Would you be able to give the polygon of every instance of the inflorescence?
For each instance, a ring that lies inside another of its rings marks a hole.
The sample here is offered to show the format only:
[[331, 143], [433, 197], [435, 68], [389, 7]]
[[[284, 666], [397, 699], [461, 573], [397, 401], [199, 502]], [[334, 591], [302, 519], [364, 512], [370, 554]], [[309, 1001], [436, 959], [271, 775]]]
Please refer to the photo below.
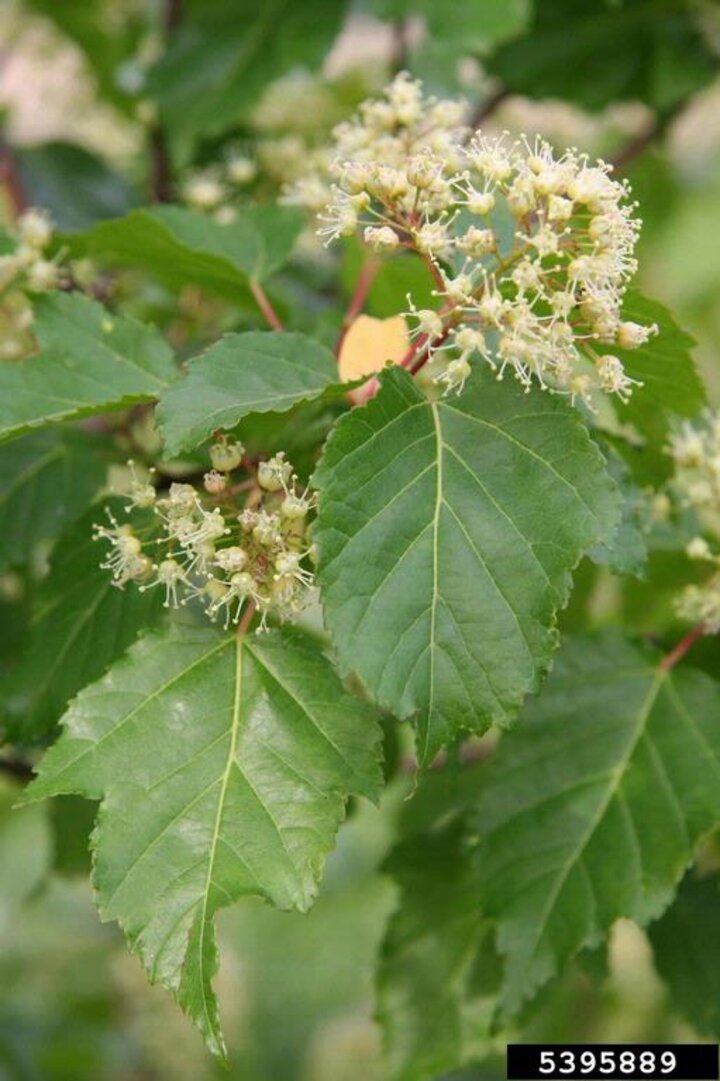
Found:
[[687, 586], [678, 599], [676, 607], [681, 618], [704, 626], [707, 633], [720, 633], [720, 413], [708, 413], [701, 424], [695, 425], [686, 422], [671, 439], [669, 449], [675, 465], [673, 487], [683, 505], [695, 512], [703, 534], [692, 538], [685, 548], [689, 557], [716, 570], [702, 584]]
[[658, 328], [622, 319], [623, 294], [638, 265], [633, 255], [640, 227], [627, 183], [612, 179], [612, 166], [570, 149], [557, 158], [546, 140], [472, 134], [464, 124], [465, 105], [423, 97], [422, 85], [402, 72], [386, 90], [383, 99], [363, 103], [356, 118], [335, 128], [333, 161], [326, 174], [303, 177], [286, 192], [286, 200], [319, 212], [319, 234], [328, 242], [360, 232], [366, 244], [379, 253], [413, 250], [424, 259], [436, 283], [437, 309], [418, 309], [408, 297], [415, 342], [414, 371], [427, 360], [439, 369], [435, 380], [447, 390], [461, 391], [476, 357], [485, 360], [501, 379], [508, 369], [528, 390], [532, 382], [590, 403], [597, 388], [627, 401], [634, 383], [611, 346], [626, 350], [640, 347]]
[[[172, 482], [166, 494], [158, 493], [151, 477], [141, 479], [130, 462], [133, 478], [127, 510], [149, 513], [150, 528], [119, 522], [108, 509], [109, 525], [96, 525], [94, 537], [108, 542], [112, 548], [100, 567], [109, 570], [118, 589], [133, 581], [142, 592], [159, 586], [165, 592], [164, 606], [176, 608], [197, 598], [212, 621], [220, 617], [225, 628], [238, 622], [250, 604], [260, 613], [262, 629], [271, 615], [284, 620], [298, 613], [306, 602], [314, 576], [308, 565], [314, 557], [309, 541], [308, 514], [314, 507], [314, 496], [298, 488], [297, 478], [283, 452], [259, 464], [254, 481], [235, 483], [232, 474], [243, 462], [244, 448], [235, 441], [222, 439], [210, 448], [212, 468], [204, 477], [202, 492], [189, 483]], [[241, 510], [236, 499], [242, 491], [247, 497]]]

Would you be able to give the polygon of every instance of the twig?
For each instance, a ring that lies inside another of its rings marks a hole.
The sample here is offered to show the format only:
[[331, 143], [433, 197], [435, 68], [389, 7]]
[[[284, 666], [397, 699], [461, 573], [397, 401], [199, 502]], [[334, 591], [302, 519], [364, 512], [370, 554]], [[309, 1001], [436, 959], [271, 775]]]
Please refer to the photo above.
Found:
[[693, 646], [706, 632], [704, 625], [700, 623], [689, 632], [684, 637], [662, 660], [659, 666], [662, 671], [667, 672], [671, 670], [687, 653]]
[[[156, 202], [170, 202], [173, 198], [173, 185], [171, 164], [165, 131], [159, 122], [154, 122], [149, 131], [150, 185], [152, 199]], [[178, 28], [182, 17], [182, 0], [166, 0], [164, 7], [162, 20], [166, 39]]]
[[688, 99], [679, 103], [673, 107], [658, 114], [647, 124], [643, 130], [634, 136], [618, 150], [611, 160], [613, 165], [617, 168], [623, 168], [629, 164], [650, 146], [665, 134], [674, 121], [687, 105]]
[[506, 99], [510, 97], [510, 91], [505, 87], [501, 86], [476, 106], [469, 119], [468, 123], [473, 132], [492, 116], [497, 109]]
[[261, 311], [271, 328], [277, 331], [283, 331], [284, 327], [282, 322], [276, 312], [262, 286], [255, 279], [250, 279], [250, 289]]

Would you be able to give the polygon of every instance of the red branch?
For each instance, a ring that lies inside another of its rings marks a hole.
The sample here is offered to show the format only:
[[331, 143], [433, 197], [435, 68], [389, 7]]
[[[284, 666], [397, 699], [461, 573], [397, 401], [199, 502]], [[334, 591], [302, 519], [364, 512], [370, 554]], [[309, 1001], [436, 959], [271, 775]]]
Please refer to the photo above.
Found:
[[267, 295], [261, 285], [256, 281], [250, 278], [250, 289], [261, 311], [272, 330], [281, 331], [285, 330], [283, 324], [272, 305]]
[[659, 666], [662, 671], [667, 672], [671, 670], [687, 653], [693, 646], [706, 632], [704, 625], [701, 623], [692, 629], [662, 660]]

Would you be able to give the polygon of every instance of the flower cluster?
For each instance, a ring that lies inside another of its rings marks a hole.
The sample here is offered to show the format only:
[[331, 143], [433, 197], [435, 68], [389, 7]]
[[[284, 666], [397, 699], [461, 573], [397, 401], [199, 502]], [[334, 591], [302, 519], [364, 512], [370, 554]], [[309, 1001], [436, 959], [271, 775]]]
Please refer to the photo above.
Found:
[[72, 281], [80, 285], [88, 285], [94, 274], [92, 266], [85, 260], [77, 261], [68, 266], [64, 264], [62, 250], [52, 257], [47, 254], [55, 233], [51, 217], [43, 210], [31, 208], [19, 216], [14, 231], [14, 249], [0, 255], [0, 325], [2, 329], [0, 348], [0, 359], [11, 360], [24, 355], [32, 345], [28, 334], [33, 323], [33, 311], [26, 295], [48, 292]]
[[708, 580], [699, 585], [688, 586], [679, 597], [676, 610], [682, 618], [703, 625], [707, 633], [720, 633], [720, 413], [708, 413], [701, 424], [695, 425], [686, 422], [672, 438], [668, 449], [674, 461], [675, 468], [673, 487], [683, 505], [694, 511], [704, 534], [693, 537], [685, 548], [689, 557], [715, 569]]
[[205, 213], [212, 214], [219, 223], [224, 224], [234, 221], [238, 215], [234, 202], [239, 194], [254, 182], [257, 174], [257, 164], [252, 158], [238, 150], [232, 150], [223, 162], [192, 170], [185, 177], [181, 186], [181, 195], [184, 201], [190, 208]]
[[612, 178], [612, 166], [570, 149], [558, 157], [543, 139], [473, 136], [463, 124], [464, 107], [461, 103], [424, 98], [421, 84], [400, 73], [380, 100], [364, 102], [356, 118], [335, 128], [332, 162], [326, 176], [307, 177], [294, 185], [285, 198], [319, 212], [319, 234], [329, 241], [358, 232], [375, 252], [415, 251], [424, 259], [436, 283], [437, 308], [418, 310], [408, 298], [414, 336], [413, 371], [429, 360], [437, 370], [436, 381], [448, 390], [461, 390], [474, 359], [484, 359], [501, 378], [508, 369], [528, 389], [532, 383], [591, 402], [596, 389], [627, 399], [634, 384], [612, 346], [625, 350], [641, 347], [658, 328], [622, 319], [623, 294], [636, 268], [634, 250], [640, 227], [627, 185]]
[[[282, 452], [259, 464], [255, 478], [235, 484], [233, 474], [243, 461], [244, 449], [238, 442], [223, 440], [210, 447], [212, 469], [204, 476], [203, 491], [188, 483], [173, 482], [165, 495], [158, 492], [151, 476], [141, 479], [130, 462], [133, 478], [127, 512], [140, 511], [152, 523], [149, 528], [118, 522], [108, 509], [109, 525], [96, 525], [94, 537], [110, 543], [110, 552], [100, 566], [111, 572], [114, 584], [120, 588], [133, 581], [142, 592], [159, 586], [165, 593], [165, 607], [178, 607], [197, 597], [211, 619], [222, 618], [224, 627], [237, 623], [250, 605], [260, 613], [262, 629], [271, 615], [285, 620], [302, 610], [314, 577], [307, 565], [313, 554], [308, 535], [308, 515], [314, 506], [314, 497], [297, 488], [297, 478]], [[241, 491], [247, 495], [242, 509], [236, 500]]]

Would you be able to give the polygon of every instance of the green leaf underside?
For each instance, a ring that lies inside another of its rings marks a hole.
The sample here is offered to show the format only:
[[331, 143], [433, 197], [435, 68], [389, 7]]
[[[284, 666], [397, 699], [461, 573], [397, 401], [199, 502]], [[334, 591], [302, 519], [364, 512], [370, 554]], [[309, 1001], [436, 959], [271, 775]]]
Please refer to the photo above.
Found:
[[394, 850], [383, 869], [392, 875], [400, 890], [399, 904], [389, 923], [378, 973], [378, 1018], [383, 1028], [388, 1076], [393, 1081], [432, 1081], [464, 1062], [470, 1048], [488, 1032], [492, 1009], [486, 1006], [485, 1029], [480, 1015], [470, 1009], [466, 999], [472, 966], [482, 937], [489, 928], [478, 903], [477, 875], [462, 825], [455, 822], [435, 832], [410, 839]]
[[498, 924], [497, 945], [506, 962], [500, 1010], [512, 1014], [578, 950], [599, 943], [615, 920], [623, 915], [643, 925], [658, 917], [669, 903], [700, 835], [720, 819], [720, 687], [705, 674], [691, 670], [662, 671], [656, 656], [614, 635], [573, 641], [562, 650], [542, 695], [528, 703], [517, 729], [505, 736], [487, 774], [473, 820], [481, 840], [476, 854], [481, 882], [479, 904]]
[[319, 551], [319, 576], [327, 622], [343, 672], [355, 672], [377, 699], [401, 718], [415, 717], [421, 762], [428, 763], [443, 744], [467, 730], [482, 732], [493, 722], [507, 724], [547, 667], [555, 647], [554, 613], [566, 602], [571, 584], [570, 572], [588, 546], [610, 536], [619, 516], [618, 494], [577, 413], [563, 401], [540, 392], [526, 395], [513, 382], [499, 382], [485, 371], [475, 371], [462, 395], [430, 403], [407, 373], [397, 368], [382, 373], [382, 389], [369, 405], [339, 420], [314, 479], [321, 493], [314, 535]]
[[213, 628], [182, 625], [143, 638], [101, 681], [81, 692], [65, 716], [63, 737], [46, 755], [28, 798], [68, 793], [103, 799], [93, 837], [95, 856], [94, 883], [102, 918], [118, 920], [153, 981], [171, 991], [217, 1055], [225, 1054], [211, 982], [218, 964], [213, 928], [214, 912], [244, 896], [259, 896], [284, 909], [306, 910], [314, 898], [324, 859], [332, 845], [350, 793], [375, 798], [379, 787], [379, 729], [371, 707], [348, 696], [319, 649], [300, 633], [281, 629], [264, 636], [222, 636]]
[[63, 431], [40, 431], [0, 448], [0, 568], [25, 564], [31, 557], [37, 542], [54, 538], [64, 527], [90, 503], [104, 481], [107, 468], [99, 441], [88, 433], [73, 430]]
[[619, 420], [632, 423], [640, 433], [654, 442], [662, 442], [667, 432], [670, 419], [674, 416], [693, 417], [707, 404], [705, 390], [692, 358], [695, 341], [688, 333], [681, 329], [665, 306], [631, 291], [623, 301], [623, 318], [645, 325], [657, 324], [660, 333], [651, 337], [645, 345], [636, 350], [622, 350], [614, 345], [612, 350], [622, 361], [628, 375], [642, 383], [642, 387], [637, 387], [627, 404], [615, 403]]
[[720, 880], [717, 873], [703, 880], [690, 873], [681, 885], [676, 899], [662, 918], [650, 927], [649, 936], [652, 944], [655, 964], [659, 974], [668, 986], [672, 1001], [697, 1031], [716, 1038], [720, 1037]]
[[122, 219], [100, 223], [81, 237], [73, 240], [73, 246], [107, 263], [139, 268], [147, 271], [173, 289], [189, 284], [199, 286], [232, 300], [238, 300], [247, 290], [248, 279], [262, 281], [274, 273], [287, 259], [303, 223], [303, 216], [290, 207], [265, 206], [244, 208], [237, 221], [223, 226], [204, 215], [177, 206], [157, 206], [134, 211]]
[[176, 375], [171, 349], [156, 330], [129, 317], [113, 315], [96, 302], [77, 293], [53, 293], [37, 300], [35, 331], [42, 350], [41, 354], [23, 361], [0, 366], [0, 442], [14, 438], [40, 426], [127, 407], [131, 404], [153, 400]]
[[[161, 590], [155, 589], [142, 593], [132, 586], [122, 590], [113, 585], [111, 574], [98, 566], [107, 553], [107, 545], [92, 540], [92, 525], [106, 521], [104, 509], [95, 504], [61, 536], [53, 553], [50, 570], [40, 589], [30, 629], [30, 642], [20, 661], [6, 681], [0, 717], [0, 731], [15, 742], [30, 743], [47, 735], [58, 722], [70, 698], [89, 682], [98, 678], [115, 659], [134, 641], [141, 629], [157, 620], [163, 612]], [[116, 514], [121, 514], [121, 503], [111, 499], [108, 504]]]
[[162, 396], [156, 413], [170, 454], [192, 449], [209, 437], [215, 429], [231, 429], [250, 413], [285, 412], [298, 402], [316, 397], [337, 380], [337, 364], [331, 352], [324, 346], [301, 334], [269, 331], [259, 331], [227, 335], [189, 363], [187, 376], [179, 381]]

